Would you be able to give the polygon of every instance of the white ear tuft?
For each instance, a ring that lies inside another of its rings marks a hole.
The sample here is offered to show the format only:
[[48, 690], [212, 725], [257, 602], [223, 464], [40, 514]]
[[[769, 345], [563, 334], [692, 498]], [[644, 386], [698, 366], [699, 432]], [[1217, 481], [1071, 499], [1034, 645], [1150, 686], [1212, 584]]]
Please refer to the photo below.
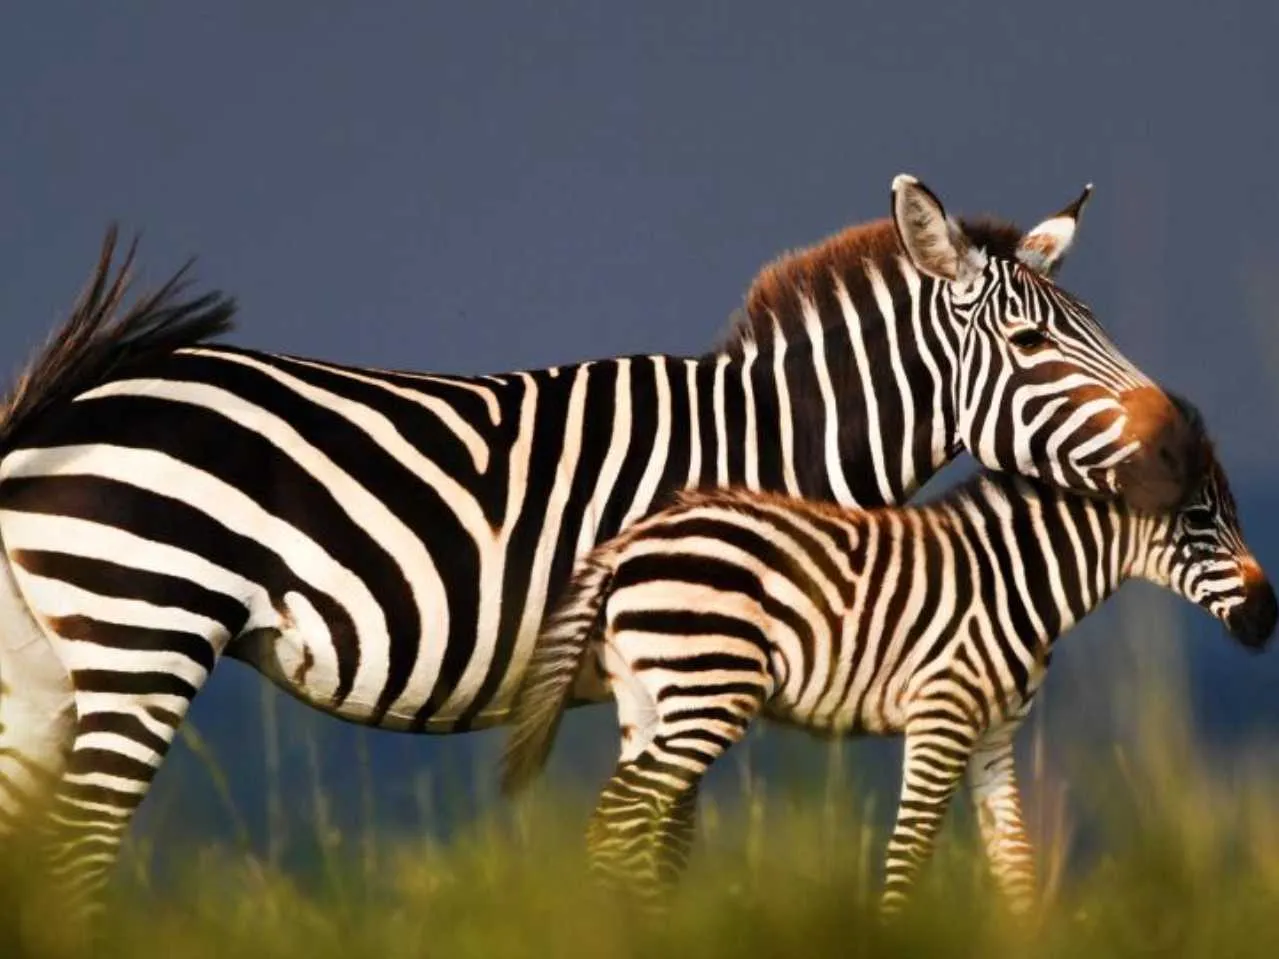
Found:
[[900, 173], [894, 177], [892, 184], [892, 191], [894, 195], [908, 187], [920, 185], [918, 179], [910, 174]]
[[1093, 186], [1090, 182], [1084, 188], [1079, 197], [1059, 212], [1050, 217], [1024, 235], [1017, 248], [1017, 258], [1027, 267], [1047, 276], [1055, 274], [1074, 242], [1083, 209], [1091, 196]]
[[968, 256], [969, 244], [961, 229], [948, 218], [939, 199], [916, 178], [907, 174], [899, 174], [892, 182], [892, 209], [894, 225], [903, 248], [917, 269], [935, 278], [953, 282], [963, 279], [968, 275], [971, 266]]

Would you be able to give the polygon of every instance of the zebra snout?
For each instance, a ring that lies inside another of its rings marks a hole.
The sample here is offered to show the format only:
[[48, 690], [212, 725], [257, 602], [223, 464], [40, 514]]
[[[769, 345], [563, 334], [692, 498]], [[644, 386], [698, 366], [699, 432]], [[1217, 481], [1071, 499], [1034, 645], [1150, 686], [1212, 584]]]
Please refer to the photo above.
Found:
[[1274, 631], [1279, 614], [1279, 604], [1276, 600], [1276, 594], [1269, 580], [1255, 563], [1246, 563], [1244, 569], [1245, 600], [1233, 608], [1227, 616], [1226, 625], [1232, 636], [1249, 649], [1260, 650], [1266, 647]]
[[1115, 468], [1119, 495], [1130, 507], [1145, 512], [1164, 513], [1180, 508], [1201, 486], [1210, 460], [1208, 445], [1200, 419], [1190, 406], [1152, 386], [1126, 391], [1121, 398], [1128, 419], [1123, 438], [1126, 443], [1137, 442], [1138, 449]]

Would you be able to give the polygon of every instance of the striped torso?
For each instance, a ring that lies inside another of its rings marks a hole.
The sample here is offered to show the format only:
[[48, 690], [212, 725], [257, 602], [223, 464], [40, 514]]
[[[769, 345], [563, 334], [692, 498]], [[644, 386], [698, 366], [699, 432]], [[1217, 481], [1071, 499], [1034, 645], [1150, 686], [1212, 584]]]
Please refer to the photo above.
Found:
[[602, 561], [616, 566], [605, 611], [607, 636], [653, 665], [666, 660], [671, 687], [704, 681], [708, 670], [723, 678], [754, 673], [761, 655], [767, 656], [770, 688], [761, 691], [769, 718], [831, 733], [904, 731], [914, 708], [944, 693], [980, 712], [973, 724], [982, 729], [1021, 714], [1044, 676], [1050, 641], [1116, 589], [1133, 558], [1135, 520], [1111, 505], [1053, 493], [1023, 480], [990, 475], [977, 479], [938, 503], [918, 508], [849, 512], [805, 500], [728, 491], [695, 492], [674, 508], [636, 525], [602, 553]]
[[[794, 451], [783, 431], [759, 425], [775, 419], [779, 400], [771, 369], [726, 358], [633, 357], [501, 376], [462, 378], [363, 370], [219, 347], [186, 350], [93, 389], [47, 419], [0, 467], [0, 529], [35, 609], [57, 611], [69, 585], [92, 600], [72, 605], [76, 614], [110, 620], [120, 600], [183, 610], [176, 619], [148, 613], [128, 622], [171, 634], [177, 669], [196, 689], [218, 651], [248, 661], [298, 697], [355, 722], [436, 732], [487, 725], [501, 720], [544, 610], [582, 552], [626, 526], [672, 489], [733, 482], [782, 488], [794, 483]], [[879, 485], [873, 473], [857, 485], [873, 501]], [[198, 647], [206, 635], [222, 636], [210, 651]]]

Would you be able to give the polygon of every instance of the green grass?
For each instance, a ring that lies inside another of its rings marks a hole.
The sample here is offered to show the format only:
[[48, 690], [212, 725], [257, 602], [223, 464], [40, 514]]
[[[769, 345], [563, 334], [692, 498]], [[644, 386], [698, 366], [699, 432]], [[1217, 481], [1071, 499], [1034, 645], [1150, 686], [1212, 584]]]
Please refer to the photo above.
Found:
[[[1088, 852], [1080, 852], [1076, 826], [1063, 815], [1061, 786], [1031, 761], [1021, 769], [1035, 799], [1026, 811], [1039, 848], [1044, 904], [1036, 916], [1020, 922], [1007, 917], [989, 886], [971, 820], [962, 805], [951, 818], [913, 907], [895, 928], [883, 929], [873, 916], [884, 837], [882, 808], [868, 811], [866, 795], [845, 783], [852, 771], [834, 765], [825, 783], [763, 782], [743, 774], [741, 788], [704, 807], [694, 862], [668, 919], [651, 924], [594, 890], [584, 873], [581, 836], [587, 798], [540, 792], [517, 809], [496, 808], [441, 842], [384, 834], [339, 836], [321, 814], [321, 866], [307, 874], [287, 874], [252, 857], [232, 833], [223, 845], [193, 850], [176, 881], [160, 880], [148, 864], [158, 852], [138, 843], [118, 877], [103, 948], [90, 954], [108, 957], [438, 957], [851, 956], [1279, 956], [1279, 772], [1264, 760], [1271, 750], [1218, 756], [1189, 735], [1188, 712], [1175, 697], [1145, 694], [1131, 736], [1103, 755], [1067, 757], [1062, 763], [1075, 809], [1101, 830]], [[58, 944], [66, 924], [40, 891], [22, 887], [23, 903], [5, 900], [0, 957], [90, 955]]]

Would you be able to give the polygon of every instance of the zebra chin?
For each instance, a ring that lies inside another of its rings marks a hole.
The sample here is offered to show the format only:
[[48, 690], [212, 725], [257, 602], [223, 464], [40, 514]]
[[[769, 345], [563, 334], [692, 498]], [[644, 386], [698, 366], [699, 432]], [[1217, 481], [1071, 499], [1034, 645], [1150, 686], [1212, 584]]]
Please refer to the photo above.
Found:
[[1259, 573], [1245, 577], [1245, 599], [1227, 613], [1224, 620], [1231, 637], [1250, 650], [1260, 651], [1266, 647], [1273, 635], [1279, 615], [1279, 607], [1273, 587], [1268, 579]]
[[1211, 459], [1211, 449], [1199, 412], [1187, 401], [1175, 394], [1167, 393], [1155, 387], [1145, 387], [1125, 392], [1122, 399], [1128, 418], [1123, 440], [1137, 443], [1136, 451], [1115, 467], [1115, 492], [1130, 508], [1147, 513], [1168, 513], [1180, 508], [1202, 487]]

